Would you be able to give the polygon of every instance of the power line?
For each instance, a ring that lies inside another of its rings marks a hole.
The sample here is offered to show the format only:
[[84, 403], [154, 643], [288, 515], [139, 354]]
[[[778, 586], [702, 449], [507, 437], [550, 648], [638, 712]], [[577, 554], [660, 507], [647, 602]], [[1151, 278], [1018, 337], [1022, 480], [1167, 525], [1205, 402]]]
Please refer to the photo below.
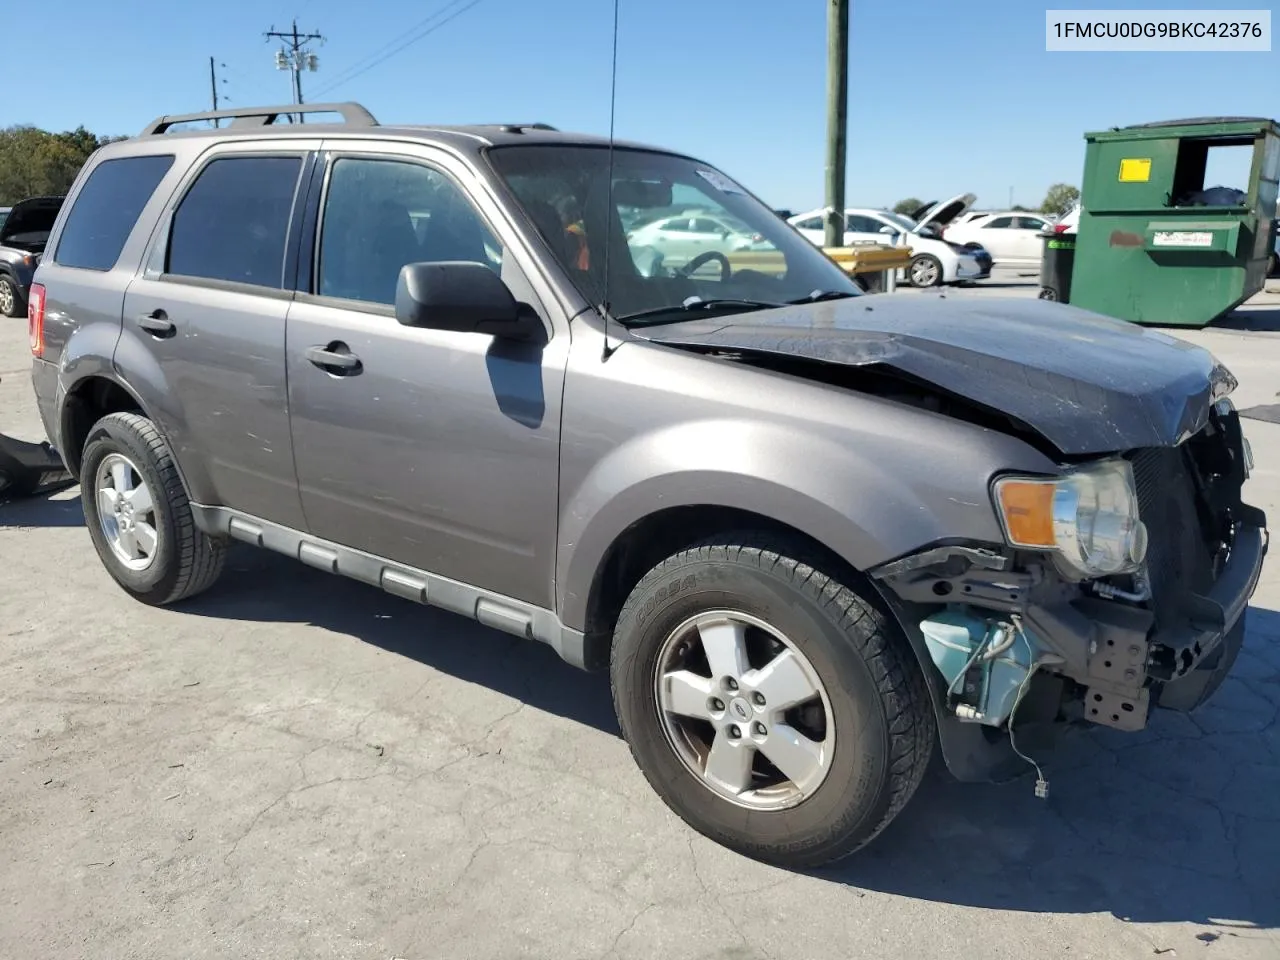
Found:
[[331, 89], [345, 82], [365, 67], [372, 66], [374, 61], [381, 55], [388, 52], [421, 29], [431, 24], [452, 7], [456, 6], [462, 0], [448, 0], [444, 4], [413, 25], [399, 33], [396, 38], [373, 51], [340, 72], [323, 88]]
[[[387, 52], [363, 66], [350, 68], [345, 75], [339, 77], [316, 92], [317, 96], [327, 93], [367, 72], [412, 45], [429, 36], [483, 0], [471, 0], [465, 5], [417, 33], [387, 46], [392, 49], [381, 48]], [[433, 19], [458, 2], [457, 0], [452, 1], [427, 20]]]

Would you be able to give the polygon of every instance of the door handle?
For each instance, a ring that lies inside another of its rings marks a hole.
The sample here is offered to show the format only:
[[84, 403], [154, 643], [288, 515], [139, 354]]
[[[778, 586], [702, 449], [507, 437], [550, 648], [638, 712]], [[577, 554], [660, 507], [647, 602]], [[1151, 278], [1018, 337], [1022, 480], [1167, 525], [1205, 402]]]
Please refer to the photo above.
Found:
[[176, 326], [167, 316], [166, 312], [160, 308], [148, 314], [140, 315], [136, 321], [138, 326], [158, 339], [162, 339], [172, 336], [176, 331]]
[[305, 351], [306, 359], [314, 365], [336, 375], [356, 375], [362, 370], [362, 364], [359, 358], [351, 352], [345, 343], [336, 341], [324, 346], [310, 346]]

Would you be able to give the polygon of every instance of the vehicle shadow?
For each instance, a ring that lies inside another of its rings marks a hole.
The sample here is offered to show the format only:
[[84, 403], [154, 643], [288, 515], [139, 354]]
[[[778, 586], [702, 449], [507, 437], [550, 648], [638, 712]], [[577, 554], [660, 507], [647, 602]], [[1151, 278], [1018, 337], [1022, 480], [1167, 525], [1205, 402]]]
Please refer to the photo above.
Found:
[[1250, 306], [1246, 305], [1236, 309], [1226, 316], [1212, 323], [1208, 329], [1258, 333], [1275, 332], [1280, 331], [1280, 307], [1267, 305]]
[[184, 613], [257, 622], [308, 623], [351, 636], [395, 654], [410, 658], [456, 678], [490, 688], [540, 709], [614, 735], [619, 735], [607, 678], [582, 672], [563, 662], [549, 646], [494, 631], [464, 617], [399, 598], [361, 583], [308, 568], [287, 557], [233, 543], [225, 572], [214, 588], [181, 605]]
[[1157, 711], [1147, 730], [1134, 734], [1101, 729], [1072, 731], [1044, 766], [1051, 793], [1045, 801], [1033, 796], [1034, 777], [1003, 785], [958, 784], [936, 768], [902, 815], [866, 851], [819, 875], [860, 888], [952, 904], [1028, 912], [1075, 913], [1107, 912], [1131, 922], [1186, 922], [1214, 928], [1198, 936], [1206, 943], [1221, 937], [1256, 938], [1280, 925], [1280, 728], [1280, 613], [1251, 607], [1246, 645], [1219, 695], [1190, 716]]
[[[1148, 730], [1138, 733], [1073, 731], [1043, 765], [1052, 789], [1047, 801], [1034, 798], [1031, 779], [1003, 785], [958, 784], [936, 765], [906, 810], [873, 845], [833, 868], [813, 873], [831, 882], [925, 900], [1006, 910], [1064, 913], [1108, 912], [1131, 921], [1211, 923], [1217, 935], [1257, 936], [1256, 930], [1280, 926], [1280, 811], [1274, 800], [1280, 781], [1280, 613], [1252, 608], [1248, 642], [1221, 693], [1192, 717], [1157, 711]], [[402, 600], [355, 582], [320, 573], [287, 558], [237, 545], [216, 588], [182, 606], [186, 613], [259, 622], [304, 622], [343, 633], [595, 729], [618, 735], [606, 678], [574, 670], [542, 645], [505, 636], [464, 618]]]
[[20, 527], [35, 528], [77, 527], [85, 524], [79, 491], [70, 497], [63, 490], [34, 496], [9, 499], [0, 498], [0, 529]]

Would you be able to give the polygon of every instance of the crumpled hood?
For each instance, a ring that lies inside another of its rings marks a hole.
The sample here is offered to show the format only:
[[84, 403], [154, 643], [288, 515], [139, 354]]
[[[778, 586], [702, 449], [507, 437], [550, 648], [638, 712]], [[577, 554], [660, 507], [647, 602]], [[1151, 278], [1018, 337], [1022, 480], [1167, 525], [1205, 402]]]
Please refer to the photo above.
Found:
[[1044, 301], [900, 294], [848, 299], [635, 329], [636, 336], [666, 345], [768, 354], [857, 367], [879, 366], [893, 369], [1013, 417], [1029, 425], [1066, 456], [1102, 454], [1142, 447], [1175, 445], [1204, 426], [1212, 403], [1234, 390], [1237, 381], [1209, 352], [1159, 332], [1108, 318], [1072, 306]]

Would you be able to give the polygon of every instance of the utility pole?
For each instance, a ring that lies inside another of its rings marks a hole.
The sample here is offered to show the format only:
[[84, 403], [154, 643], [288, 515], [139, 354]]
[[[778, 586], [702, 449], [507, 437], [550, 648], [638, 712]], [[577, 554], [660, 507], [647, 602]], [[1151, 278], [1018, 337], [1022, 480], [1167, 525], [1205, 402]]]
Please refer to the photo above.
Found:
[[[273, 29], [265, 33], [266, 40], [277, 39], [282, 41], [281, 49], [277, 51], [275, 59], [277, 69], [291, 71], [293, 83], [293, 103], [300, 105], [304, 102], [301, 83], [301, 75], [304, 70], [316, 71], [318, 67], [318, 56], [308, 51], [305, 45], [312, 40], [323, 43], [325, 38], [317, 33], [299, 34], [295, 18], [289, 32], [280, 32]], [[297, 114], [297, 122], [302, 122], [303, 114]]]
[[[215, 58], [211, 56], [209, 59], [209, 64], [212, 100], [212, 109], [216, 113], [218, 109], [218, 96]], [[214, 121], [216, 127], [220, 126], [220, 122], [216, 118]]]
[[828, 6], [827, 129], [827, 141], [825, 179], [826, 216], [824, 245], [831, 247], [841, 246], [844, 242], [845, 220], [846, 138], [847, 125], [849, 0], [827, 0]]

